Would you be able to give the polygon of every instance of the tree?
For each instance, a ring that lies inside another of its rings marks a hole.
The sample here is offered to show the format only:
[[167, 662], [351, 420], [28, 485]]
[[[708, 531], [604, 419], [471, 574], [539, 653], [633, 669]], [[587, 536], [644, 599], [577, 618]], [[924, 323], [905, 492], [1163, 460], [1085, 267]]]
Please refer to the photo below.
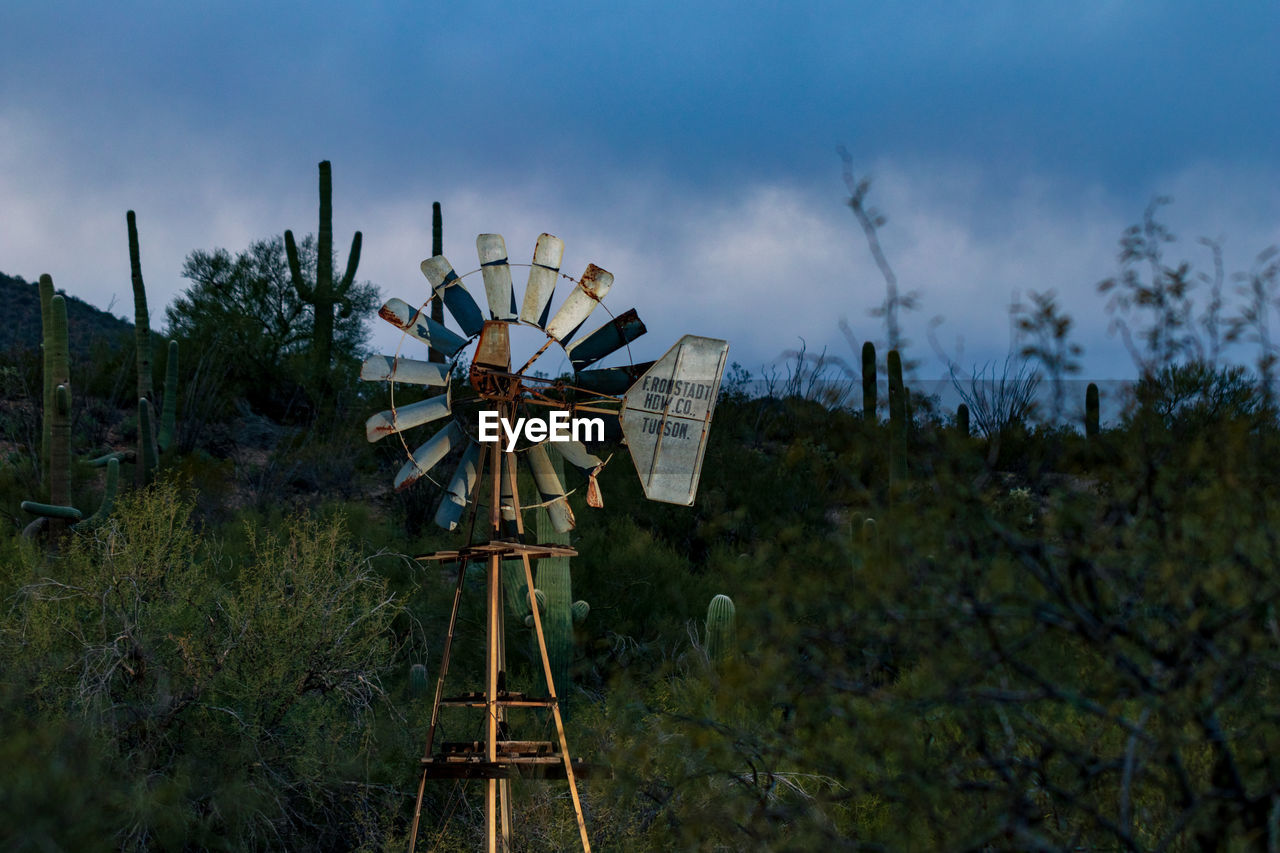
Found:
[[[296, 396], [293, 392], [310, 387], [303, 357], [312, 334], [313, 317], [293, 286], [282, 238], [258, 241], [233, 258], [226, 249], [196, 250], [187, 257], [182, 274], [193, 283], [167, 310], [168, 334], [189, 343], [204, 363], [218, 367], [213, 373], [222, 377], [222, 401], [246, 398], [255, 409], [278, 415], [282, 402]], [[377, 306], [379, 297], [376, 287], [367, 281], [353, 284], [348, 294], [353, 309], [348, 316], [334, 318], [333, 352], [338, 369], [347, 369], [347, 362], [359, 355], [367, 340], [365, 320]], [[298, 246], [301, 265], [314, 269], [316, 262], [316, 240], [309, 234]]]

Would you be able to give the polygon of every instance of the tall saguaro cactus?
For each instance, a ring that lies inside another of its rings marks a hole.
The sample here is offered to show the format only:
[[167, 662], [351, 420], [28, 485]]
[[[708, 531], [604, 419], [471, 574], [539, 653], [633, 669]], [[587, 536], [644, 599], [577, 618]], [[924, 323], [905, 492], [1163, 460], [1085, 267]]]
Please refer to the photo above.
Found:
[[878, 389], [876, 371], [876, 355], [874, 343], [867, 341], [863, 345], [861, 354], [862, 370], [863, 417], [866, 421], [874, 423], [876, 419], [876, 412]]
[[891, 485], [905, 482], [907, 471], [906, 456], [907, 448], [907, 428], [908, 406], [906, 390], [903, 380], [901, 357], [897, 350], [890, 350], [887, 359], [889, 382]]
[[64, 296], [55, 294], [51, 277], [46, 274], [40, 277], [40, 290], [42, 302], [42, 327], [45, 332], [43, 343], [43, 377], [46, 394], [46, 405], [43, 413], [49, 502], [23, 501], [22, 509], [38, 517], [23, 533], [32, 537], [41, 527], [49, 527], [54, 534], [61, 533], [68, 522], [79, 522], [74, 528], [84, 530], [97, 526], [110, 513], [117, 486], [119, 463], [115, 458], [108, 461], [107, 482], [101, 507], [91, 518], [81, 521], [82, 513], [71, 505], [71, 409], [70, 362], [66, 303]]
[[335, 306], [343, 319], [351, 314], [352, 306], [348, 294], [354, 280], [359, 261], [362, 238], [361, 232], [355, 231], [350, 250], [345, 273], [340, 281], [335, 284], [333, 277], [332, 178], [330, 161], [322, 161], [319, 165], [319, 182], [320, 202], [316, 268], [314, 281], [308, 281], [301, 267], [298, 250], [292, 231], [285, 230], [286, 251], [293, 285], [301, 300], [313, 307], [314, 316], [312, 344], [311, 349], [317, 376], [324, 376], [331, 362]]
[[149, 318], [145, 287], [141, 270], [139, 242], [135, 212], [129, 209], [126, 216], [127, 222], [132, 285], [135, 305], [135, 331], [137, 374], [137, 397], [150, 400], [154, 398], [152, 379], [152, 353], [150, 337]]
[[1097, 436], [1100, 431], [1100, 407], [1098, 386], [1094, 383], [1090, 382], [1086, 388], [1085, 425], [1086, 436], [1092, 438]]
[[46, 482], [50, 475], [51, 440], [51, 414], [54, 404], [54, 391], [53, 372], [51, 367], [52, 317], [52, 301], [54, 294], [54, 287], [51, 277], [47, 274], [42, 274], [39, 279], [39, 294], [41, 309], [42, 331], [42, 370], [43, 386], [42, 409], [41, 475]]
[[53, 386], [52, 406], [44, 412], [49, 428], [49, 492], [50, 504], [67, 506], [70, 502], [70, 412], [71, 404], [67, 312], [64, 296], [54, 295], [50, 301], [50, 335], [45, 344], [46, 383]]
[[[443, 254], [442, 228], [442, 215], [440, 202], [433, 202], [432, 219], [432, 256], [439, 256]], [[440, 325], [444, 325], [444, 308], [442, 298], [438, 295], [433, 295], [431, 301], [431, 319]], [[430, 349], [428, 358], [432, 362], [442, 363], [446, 360], [444, 354], [434, 349]]]

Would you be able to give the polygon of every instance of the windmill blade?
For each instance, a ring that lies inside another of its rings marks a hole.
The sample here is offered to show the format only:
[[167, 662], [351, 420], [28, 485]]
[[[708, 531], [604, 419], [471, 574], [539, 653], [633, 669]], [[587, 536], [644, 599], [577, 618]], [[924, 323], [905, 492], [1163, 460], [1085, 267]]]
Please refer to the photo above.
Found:
[[554, 450], [568, 463], [582, 472], [588, 481], [587, 492], [587, 505], [595, 509], [603, 508], [603, 503], [597, 480], [597, 476], [605, 463], [598, 457], [590, 453], [580, 441], [548, 442]]
[[514, 458], [509, 454], [504, 454], [501, 464], [500, 477], [500, 509], [501, 527], [505, 536], [513, 536], [518, 535], [516, 519], [516, 490], [518, 486], [512, 482], [512, 476], [514, 472]]
[[411, 459], [405, 463], [396, 476], [393, 484], [396, 491], [400, 491], [412, 485], [424, 476], [454, 448], [462, 442], [464, 433], [456, 422], [452, 421], [414, 452]]
[[573, 384], [584, 389], [608, 396], [622, 396], [655, 362], [651, 361], [634, 365], [578, 371]]
[[613, 274], [590, 263], [582, 277], [545, 329], [547, 334], [562, 344], [566, 342], [586, 320], [595, 307], [606, 295], [613, 283]]
[[517, 310], [512, 279], [505, 242], [502, 236], [497, 234], [480, 234], [476, 243], [491, 319], [496, 320], [517, 320]]
[[388, 381], [437, 387], [444, 387], [448, 385], [449, 366], [445, 364], [419, 361], [396, 356], [372, 355], [363, 362], [360, 374], [361, 380], [376, 381]]
[[550, 303], [559, 274], [564, 250], [563, 241], [552, 235], [544, 233], [539, 236], [536, 245], [519, 319], [545, 329], [549, 313]]
[[433, 320], [423, 312], [413, 308], [407, 303], [397, 298], [390, 298], [379, 311], [379, 316], [388, 322], [422, 342], [446, 358], [451, 357], [466, 344], [466, 339], [460, 336]]
[[456, 530], [477, 483], [481, 448], [477, 442], [470, 442], [443, 496], [434, 520], [437, 525], [449, 531]]
[[635, 340], [647, 331], [634, 308], [612, 319], [585, 337], [568, 346], [566, 350], [574, 370], [578, 371], [600, 360]]
[[568, 532], [575, 528], [575, 520], [567, 500], [564, 487], [554, 469], [544, 444], [538, 444], [530, 448], [527, 454], [534, 479], [542, 500], [547, 506], [548, 514], [556, 531], [562, 533]]
[[369, 442], [375, 442], [388, 435], [400, 432], [448, 416], [451, 411], [450, 393], [446, 392], [418, 402], [377, 413], [369, 418], [366, 423], [366, 434]]
[[448, 261], [441, 255], [437, 255], [423, 261], [420, 266], [423, 273], [431, 283], [435, 295], [440, 297], [464, 333], [469, 337], [478, 333], [484, 321], [479, 307]]
[[728, 343], [722, 340], [686, 335], [647, 371], [626, 393], [620, 418], [624, 437], [648, 499], [684, 505], [693, 504], [707, 443], [708, 430], [727, 356]]

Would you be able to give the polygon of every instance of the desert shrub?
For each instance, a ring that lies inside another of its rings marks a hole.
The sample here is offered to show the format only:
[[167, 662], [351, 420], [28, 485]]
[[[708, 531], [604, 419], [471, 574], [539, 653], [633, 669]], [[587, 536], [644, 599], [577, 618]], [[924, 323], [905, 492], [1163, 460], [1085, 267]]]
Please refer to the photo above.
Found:
[[381, 680], [394, 655], [389, 628], [402, 606], [364, 559], [346, 544], [341, 522], [292, 516], [276, 531], [248, 531], [248, 557], [231, 566], [191, 525], [192, 498], [171, 485], [163, 484], [122, 497], [117, 514], [92, 537], [76, 537], [21, 588], [15, 607], [4, 616], [1, 651], [15, 694], [7, 710], [80, 732], [94, 743], [120, 797], [90, 817], [123, 849], [227, 846], [239, 849], [353, 848], [379, 832], [388, 794], [373, 733], [390, 731], [378, 721], [392, 714]]

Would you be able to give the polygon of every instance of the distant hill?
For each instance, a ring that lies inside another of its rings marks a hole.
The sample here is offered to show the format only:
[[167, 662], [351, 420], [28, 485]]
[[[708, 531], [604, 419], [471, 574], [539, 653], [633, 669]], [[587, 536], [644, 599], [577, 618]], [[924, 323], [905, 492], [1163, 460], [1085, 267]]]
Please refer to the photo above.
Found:
[[[38, 284], [0, 273], [0, 304], [4, 309], [4, 321], [0, 323], [0, 352], [12, 349], [38, 349], [41, 342], [41, 323]], [[84, 357], [89, 355], [94, 342], [98, 340], [126, 343], [131, 342], [133, 325], [93, 306], [74, 296], [58, 290], [66, 298], [69, 330], [69, 347], [73, 355]]]

